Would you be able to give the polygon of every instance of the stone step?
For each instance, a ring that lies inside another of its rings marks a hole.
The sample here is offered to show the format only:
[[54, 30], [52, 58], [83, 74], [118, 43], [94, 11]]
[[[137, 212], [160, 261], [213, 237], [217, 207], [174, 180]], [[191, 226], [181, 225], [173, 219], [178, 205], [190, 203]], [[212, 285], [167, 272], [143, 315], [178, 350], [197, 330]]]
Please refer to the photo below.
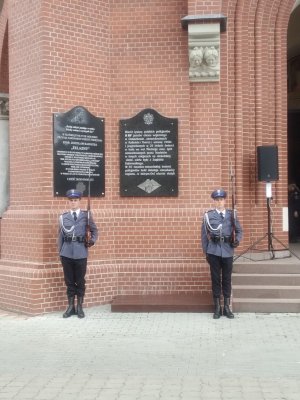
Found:
[[278, 251], [274, 260], [267, 257], [264, 259], [259, 259], [262, 255], [258, 254], [256, 259], [247, 258], [247, 257], [236, 259], [233, 266], [232, 284], [233, 300], [233, 309], [237, 312], [264, 312], [268, 313], [285, 312], [300, 312], [300, 259], [293, 253], [291, 257], [285, 257]]
[[237, 263], [239, 262], [233, 264], [233, 273], [260, 274], [300, 274], [300, 261], [298, 262], [294, 261], [293, 263], [286, 263], [276, 260], [272, 261], [262, 262], [245, 262]]
[[300, 313], [300, 298], [288, 299], [271, 299], [243, 298], [233, 297], [233, 301], [232, 306], [234, 312], [265, 313]]
[[296, 286], [300, 285], [300, 274], [260, 274], [252, 273], [254, 274], [242, 273], [233, 273], [232, 277], [232, 281], [233, 285], [278, 285], [285, 286], [289, 285]]
[[214, 307], [213, 306], [212, 295], [208, 292], [202, 292], [204, 293], [188, 294], [160, 294], [130, 295], [119, 295], [114, 298], [111, 304], [111, 311], [114, 312], [206, 312], [212, 312]]
[[293, 286], [289, 285], [285, 286], [271, 285], [233, 285], [232, 287], [233, 297], [242, 298], [267, 299], [291, 299], [300, 298], [300, 286]]

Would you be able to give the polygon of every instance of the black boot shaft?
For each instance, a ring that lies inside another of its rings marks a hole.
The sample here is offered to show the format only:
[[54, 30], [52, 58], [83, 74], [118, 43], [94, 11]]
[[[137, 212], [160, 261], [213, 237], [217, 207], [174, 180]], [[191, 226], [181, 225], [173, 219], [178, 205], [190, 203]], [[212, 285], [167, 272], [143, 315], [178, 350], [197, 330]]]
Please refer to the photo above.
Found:
[[223, 315], [230, 319], [233, 319], [234, 317], [234, 315], [230, 309], [230, 298], [225, 298], [224, 301], [224, 306]]
[[85, 316], [82, 306], [83, 304], [83, 296], [78, 296], [77, 299], [77, 312], [78, 318], [84, 318]]
[[73, 297], [68, 297], [68, 307], [64, 314], [63, 313], [63, 318], [67, 318], [71, 317], [71, 316], [76, 314], [75, 305], [75, 296], [71, 296]]
[[215, 319], [219, 319], [221, 317], [222, 313], [222, 311], [220, 303], [220, 298], [214, 298], [214, 304], [215, 306], [213, 318]]

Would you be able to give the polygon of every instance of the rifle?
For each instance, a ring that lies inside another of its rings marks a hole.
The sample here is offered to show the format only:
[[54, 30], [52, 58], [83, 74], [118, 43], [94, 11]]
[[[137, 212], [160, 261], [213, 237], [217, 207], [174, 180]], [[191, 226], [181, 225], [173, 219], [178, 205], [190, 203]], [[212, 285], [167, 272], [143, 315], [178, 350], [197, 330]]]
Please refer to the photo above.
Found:
[[87, 212], [87, 220], [85, 236], [85, 246], [87, 247], [91, 247], [91, 239], [90, 220], [90, 208], [91, 210], [90, 203], [90, 168], [89, 166], [89, 170], [88, 189], [88, 193]]
[[237, 247], [236, 237], [235, 233], [236, 227], [236, 209], [235, 204], [236, 206], [235, 193], [235, 176], [233, 168], [231, 162], [230, 164], [230, 171], [231, 191], [231, 207], [232, 205], [231, 220], [232, 230], [231, 239], [232, 247]]

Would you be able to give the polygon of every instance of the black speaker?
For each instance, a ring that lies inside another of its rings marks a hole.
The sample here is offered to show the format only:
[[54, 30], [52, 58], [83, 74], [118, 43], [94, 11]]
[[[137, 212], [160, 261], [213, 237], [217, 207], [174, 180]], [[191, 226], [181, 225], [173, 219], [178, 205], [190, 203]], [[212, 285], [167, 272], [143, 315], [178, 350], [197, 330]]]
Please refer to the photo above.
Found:
[[278, 147], [275, 145], [270, 145], [266, 146], [258, 146], [257, 149], [258, 176], [258, 181], [263, 181], [267, 182], [279, 180], [278, 165]]

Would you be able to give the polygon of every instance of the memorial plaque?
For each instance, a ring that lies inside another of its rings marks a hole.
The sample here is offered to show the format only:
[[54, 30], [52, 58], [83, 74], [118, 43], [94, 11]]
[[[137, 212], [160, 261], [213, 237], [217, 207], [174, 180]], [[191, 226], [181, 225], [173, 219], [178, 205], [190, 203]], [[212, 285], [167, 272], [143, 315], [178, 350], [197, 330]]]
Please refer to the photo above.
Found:
[[84, 196], [88, 196], [89, 184], [90, 186], [90, 195], [94, 197], [105, 195], [105, 169], [104, 146], [104, 119], [92, 115], [88, 110], [80, 106], [78, 106], [65, 113], [55, 113], [53, 116], [53, 137], [54, 191], [54, 196], [65, 196], [67, 190], [74, 188], [80, 190]]
[[166, 118], [153, 109], [145, 109], [132, 118], [120, 120], [120, 192], [121, 196], [145, 196], [149, 197], [164, 196], [178, 196], [178, 119], [172, 118]]

